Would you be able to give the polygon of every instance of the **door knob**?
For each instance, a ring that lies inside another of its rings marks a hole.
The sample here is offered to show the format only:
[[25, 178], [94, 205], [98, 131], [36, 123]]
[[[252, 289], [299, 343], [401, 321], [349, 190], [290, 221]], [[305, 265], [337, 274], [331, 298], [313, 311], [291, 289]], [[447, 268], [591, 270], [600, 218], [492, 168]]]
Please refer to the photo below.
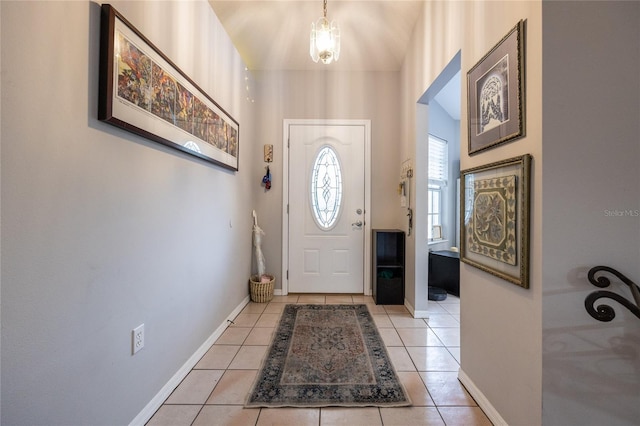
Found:
[[362, 221], [358, 220], [357, 222], [351, 224], [353, 225], [351, 226], [362, 227], [363, 223]]

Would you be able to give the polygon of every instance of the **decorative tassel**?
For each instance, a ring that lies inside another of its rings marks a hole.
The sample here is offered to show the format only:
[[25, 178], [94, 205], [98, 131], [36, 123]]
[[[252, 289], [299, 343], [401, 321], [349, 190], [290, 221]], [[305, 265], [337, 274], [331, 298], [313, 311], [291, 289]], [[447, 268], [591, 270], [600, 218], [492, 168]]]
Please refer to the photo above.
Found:
[[266, 173], [264, 177], [262, 178], [262, 182], [264, 185], [266, 190], [269, 190], [271, 187], [271, 175], [270, 170], [268, 165], [266, 168]]

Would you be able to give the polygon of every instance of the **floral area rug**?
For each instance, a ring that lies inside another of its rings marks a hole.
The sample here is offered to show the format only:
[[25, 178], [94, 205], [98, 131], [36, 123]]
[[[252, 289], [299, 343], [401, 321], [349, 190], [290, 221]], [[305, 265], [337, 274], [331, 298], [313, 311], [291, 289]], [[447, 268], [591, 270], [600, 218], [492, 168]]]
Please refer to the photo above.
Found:
[[385, 347], [366, 305], [286, 305], [272, 342], [246, 403], [246, 407], [289, 407], [364, 406], [387, 407], [409, 406], [411, 402], [392, 365]]

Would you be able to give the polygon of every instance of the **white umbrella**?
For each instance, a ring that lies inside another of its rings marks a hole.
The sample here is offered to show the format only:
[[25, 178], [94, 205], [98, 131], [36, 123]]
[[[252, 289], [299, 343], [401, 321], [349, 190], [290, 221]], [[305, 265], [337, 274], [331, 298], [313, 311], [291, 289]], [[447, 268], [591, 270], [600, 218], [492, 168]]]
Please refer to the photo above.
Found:
[[254, 220], [253, 229], [253, 245], [254, 243], [258, 272], [258, 280], [261, 280], [266, 271], [265, 263], [265, 259], [261, 247], [261, 239], [263, 234], [264, 236], [264, 231], [258, 226], [257, 217], [255, 210], [253, 210], [253, 216]]

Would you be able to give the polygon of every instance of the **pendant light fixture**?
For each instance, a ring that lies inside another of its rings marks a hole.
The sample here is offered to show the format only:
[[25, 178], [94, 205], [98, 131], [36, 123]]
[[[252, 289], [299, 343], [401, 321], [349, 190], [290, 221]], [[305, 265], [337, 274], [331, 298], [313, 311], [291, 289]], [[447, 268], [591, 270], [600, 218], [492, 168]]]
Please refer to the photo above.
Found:
[[326, 65], [338, 60], [340, 52], [340, 31], [338, 25], [335, 21], [329, 22], [327, 19], [327, 0], [324, 0], [323, 17], [319, 18], [316, 23], [312, 23], [310, 39], [310, 53], [311, 57], [314, 62], [322, 61]]

